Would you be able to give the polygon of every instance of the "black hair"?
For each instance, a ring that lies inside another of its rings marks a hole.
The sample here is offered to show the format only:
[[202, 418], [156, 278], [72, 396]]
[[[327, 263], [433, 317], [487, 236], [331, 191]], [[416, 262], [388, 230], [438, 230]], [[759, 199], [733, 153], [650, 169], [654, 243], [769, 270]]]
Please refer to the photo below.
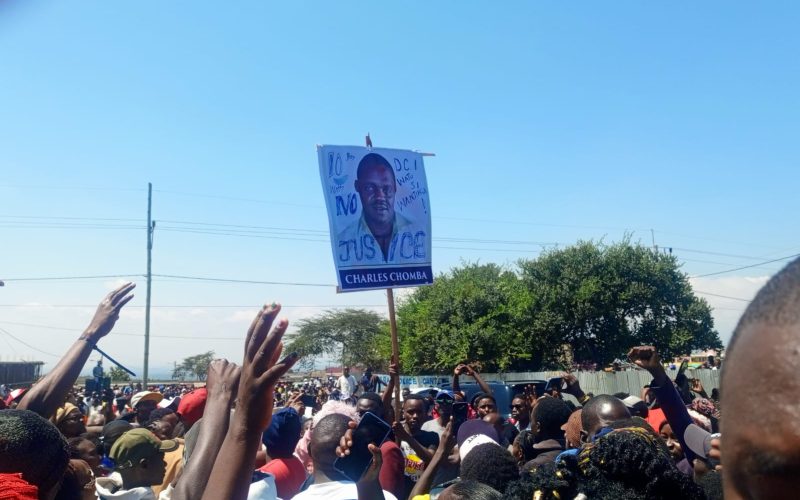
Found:
[[723, 492], [722, 476], [720, 472], [716, 471], [709, 471], [697, 480], [698, 485], [702, 488], [705, 493], [708, 500], [723, 500], [724, 497]]
[[152, 424], [162, 419], [166, 416], [175, 413], [172, 409], [168, 408], [157, 408], [151, 412], [148, 420], [144, 425], [145, 428], [149, 427]]
[[41, 492], [47, 492], [60, 482], [68, 464], [69, 458], [66, 440], [54, 425], [33, 412], [25, 410], [0, 410], [0, 473], [21, 473], [24, 480], [38, 487]]
[[630, 396], [630, 394], [625, 392], [618, 392], [613, 394], [613, 397], [615, 397], [621, 400], [623, 400], [628, 397]]
[[497, 403], [496, 399], [492, 395], [484, 393], [478, 393], [473, 397], [472, 402], [472, 406], [476, 407], [478, 403], [479, 402], [484, 399], [490, 399], [495, 405], [496, 407]]
[[418, 394], [410, 394], [404, 398], [403, 404], [403, 408], [405, 408], [405, 404], [407, 401], [416, 400], [421, 401], [423, 405], [424, 411], [428, 412], [427, 411], [428, 405], [428, 400], [422, 396]]
[[485, 484], [472, 480], [461, 480], [448, 487], [447, 490], [453, 500], [502, 500], [502, 495], [497, 490]]
[[634, 500], [680, 498], [686, 500], [700, 500], [706, 498], [702, 490], [691, 478], [676, 468], [668, 452], [658, 444], [658, 439], [642, 428], [625, 428], [611, 432], [585, 448], [576, 456], [565, 456], [554, 464], [547, 464], [538, 468], [531, 473], [530, 479], [534, 491], [541, 491], [541, 499], [564, 498], [573, 498], [581, 494], [593, 499], [624, 498]]
[[462, 459], [460, 469], [460, 476], [462, 480], [469, 479], [483, 483], [499, 491], [503, 491], [508, 483], [515, 480], [519, 477], [519, 469], [515, 460], [508, 450], [494, 443], [485, 443], [475, 447]]
[[549, 438], [547, 437], [563, 438], [564, 432], [561, 428], [568, 420], [571, 414], [571, 410], [565, 402], [560, 399], [551, 397], [547, 397], [538, 401], [532, 413], [532, 420], [539, 424], [539, 429], [540, 437]]
[[535, 442], [535, 436], [530, 430], [522, 430], [517, 436], [514, 441], [522, 452], [523, 456], [523, 463], [527, 462], [536, 457], [536, 451], [534, 447]]
[[81, 454], [78, 448], [83, 441], [88, 441], [99, 451], [98, 442], [90, 437], [86, 434], [82, 434], [81, 436], [74, 437], [67, 439], [67, 443], [69, 456], [70, 459], [82, 459]]
[[335, 450], [339, 443], [341, 438], [347, 430], [350, 419], [343, 415], [334, 413], [324, 417], [318, 422], [314, 426], [311, 432], [311, 439], [309, 447], [315, 467], [322, 471], [330, 480], [346, 480], [345, 476], [334, 468], [333, 464], [337, 457]]
[[359, 162], [356, 173], [356, 178], [359, 179], [363, 178], [364, 172], [369, 168], [377, 166], [385, 167], [390, 173], [395, 184], [396, 180], [394, 170], [390, 163], [382, 156], [376, 153], [368, 153]]
[[378, 404], [382, 409], [383, 405], [383, 402], [381, 397], [376, 393], [374, 392], [363, 392], [358, 398], [358, 400], [365, 399], [369, 400]]

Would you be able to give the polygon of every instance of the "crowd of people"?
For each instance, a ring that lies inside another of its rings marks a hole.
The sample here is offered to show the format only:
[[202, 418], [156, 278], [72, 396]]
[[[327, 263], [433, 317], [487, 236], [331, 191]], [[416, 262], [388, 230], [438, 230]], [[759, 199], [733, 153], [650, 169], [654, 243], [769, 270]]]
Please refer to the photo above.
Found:
[[[357, 380], [346, 368], [339, 378], [308, 379], [290, 384], [284, 377], [298, 359], [297, 353], [284, 354], [281, 339], [288, 325], [276, 303], [261, 307], [248, 330], [241, 365], [220, 358], [210, 363], [205, 387], [178, 384], [145, 387], [129, 385], [87, 394], [73, 387], [96, 344], [110, 333], [135, 284], [129, 283], [110, 293], [100, 304], [91, 323], [51, 372], [26, 391], [7, 391], [0, 410], [0, 499], [351, 499], [389, 500], [520, 499], [726, 499], [793, 498], [798, 480], [800, 439], [794, 420], [800, 345], [800, 258], [772, 278], [750, 305], [735, 330], [722, 373], [722, 387], [708, 394], [697, 380], [670, 377], [654, 346], [631, 348], [626, 361], [653, 376], [639, 394], [586, 394], [573, 374], [563, 374], [564, 387], [541, 394], [531, 385], [513, 396], [505, 418], [490, 387], [470, 365], [454, 366], [454, 384], [449, 389], [399, 396], [399, 366], [392, 362], [387, 386], [369, 371]], [[464, 375], [473, 377], [482, 390], [469, 399], [457, 382]], [[364, 439], [362, 425], [385, 430]]]

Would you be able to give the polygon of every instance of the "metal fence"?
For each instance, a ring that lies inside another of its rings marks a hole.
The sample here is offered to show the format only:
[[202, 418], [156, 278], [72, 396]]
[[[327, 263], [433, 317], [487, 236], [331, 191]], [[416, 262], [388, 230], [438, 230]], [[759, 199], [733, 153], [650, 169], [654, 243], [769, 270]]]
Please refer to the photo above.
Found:
[[[649, 384], [652, 380], [651, 374], [644, 370], [628, 370], [617, 372], [588, 372], [580, 371], [572, 373], [578, 378], [580, 385], [584, 392], [596, 394], [611, 394], [623, 392], [638, 396], [643, 386]], [[520, 383], [532, 380], [545, 380], [561, 376], [563, 372], [555, 371], [547, 371], [543, 372], [504, 373], [496, 374], [480, 374], [486, 381], [500, 381], [510, 384]], [[686, 371], [687, 378], [699, 378], [706, 392], [710, 394], [712, 389], [719, 387], [720, 371], [707, 369], [690, 369]], [[677, 370], [667, 370], [668, 374], [673, 380], [677, 374]]]
[[[612, 394], [623, 392], [638, 396], [643, 386], [650, 383], [652, 378], [646, 370], [627, 370], [616, 372], [594, 372], [582, 371], [574, 372], [584, 392], [596, 394]], [[560, 371], [546, 371], [542, 372], [488, 373], [481, 374], [482, 378], [487, 381], [505, 382], [509, 385], [537, 380], [546, 380], [560, 376], [564, 373]], [[451, 377], [439, 375], [419, 375], [417, 376], [402, 376], [400, 382], [402, 387], [414, 387], [437, 386], [451, 381]], [[720, 371], [707, 369], [690, 369], [686, 371], [687, 378], [699, 378], [707, 393], [711, 393], [712, 389], [719, 387]], [[673, 380], [677, 374], [677, 370], [667, 370], [668, 374]], [[471, 378], [467, 376], [460, 376], [461, 382], [472, 382]], [[385, 384], [390, 378], [385, 374], [378, 374]]]

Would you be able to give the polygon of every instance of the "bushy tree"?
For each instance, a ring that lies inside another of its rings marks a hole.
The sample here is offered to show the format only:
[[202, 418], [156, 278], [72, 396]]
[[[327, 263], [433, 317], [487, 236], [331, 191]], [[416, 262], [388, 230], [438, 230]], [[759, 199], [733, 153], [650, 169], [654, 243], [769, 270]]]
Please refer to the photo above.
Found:
[[398, 324], [404, 369], [413, 372], [448, 372], [459, 362], [478, 362], [490, 370], [536, 370], [565, 367], [564, 352], [567, 345], [576, 361], [591, 361], [602, 365], [624, 355], [630, 347], [643, 344], [654, 344], [665, 359], [694, 350], [722, 347], [708, 304], [693, 294], [686, 274], [681, 271], [675, 257], [656, 252], [627, 240], [616, 244], [582, 242], [566, 248], [547, 251], [537, 258], [519, 261], [517, 270], [506, 270], [494, 264], [467, 264], [437, 277], [433, 285], [416, 289], [398, 308]]
[[108, 375], [112, 381], [117, 382], [126, 382], [131, 380], [129, 373], [122, 369], [116, 366], [114, 366], [109, 369]]

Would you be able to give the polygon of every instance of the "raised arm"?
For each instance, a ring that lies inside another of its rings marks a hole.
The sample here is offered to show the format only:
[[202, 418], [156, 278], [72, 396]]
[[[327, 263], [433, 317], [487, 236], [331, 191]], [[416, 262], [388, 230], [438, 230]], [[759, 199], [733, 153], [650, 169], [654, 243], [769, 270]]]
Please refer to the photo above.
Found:
[[394, 362], [390, 364], [389, 371], [390, 380], [386, 387], [386, 388], [382, 395], [382, 399], [383, 407], [387, 409], [392, 407], [392, 402], [393, 394], [397, 385], [399, 384], [399, 369], [398, 364]]
[[47, 419], [54, 415], [57, 409], [64, 404], [66, 397], [80, 374], [94, 347], [100, 339], [109, 333], [118, 319], [122, 307], [133, 298], [131, 292], [136, 285], [130, 281], [108, 294], [98, 306], [97, 310], [90, 324], [73, 344], [51, 372], [29, 390], [25, 395], [17, 408], [32, 411]]
[[224, 359], [217, 359], [212, 361], [208, 368], [207, 385], [208, 395], [202, 421], [197, 425], [202, 425], [193, 454], [194, 458], [187, 462], [171, 496], [172, 500], [197, 500], [201, 499], [227, 431], [230, 418], [230, 407], [237, 390], [241, 370], [237, 365]]
[[492, 389], [488, 385], [480, 376], [477, 371], [470, 366], [466, 364], [466, 370], [467, 374], [473, 377], [481, 389], [485, 394], [492, 395], [493, 393]]
[[459, 377], [461, 374], [465, 372], [466, 366], [463, 364], [458, 364], [454, 370], [451, 388], [453, 392], [460, 392], [460, 388]]
[[281, 340], [288, 326], [286, 318], [281, 320], [272, 328], [281, 306], [273, 304], [262, 308], [249, 328], [245, 344], [245, 352], [237, 395], [237, 410], [234, 415], [215, 463], [202, 498], [208, 500], [224, 499], [243, 500], [247, 498], [255, 458], [261, 443], [261, 435], [270, 422], [273, 408], [274, 389], [277, 382], [294, 364], [299, 358], [296, 352], [279, 361], [283, 346]]
[[692, 422], [689, 413], [672, 381], [666, 373], [655, 348], [651, 346], [641, 346], [632, 348], [628, 355], [629, 359], [638, 366], [648, 371], [654, 377], [650, 388], [655, 391], [656, 397], [673, 432], [678, 438], [687, 460], [692, 464], [696, 455], [686, 444], [684, 434], [687, 428]]
[[455, 445], [455, 437], [452, 433], [452, 416], [450, 421], [448, 422], [441, 436], [440, 442], [429, 463], [409, 494], [409, 500], [413, 499], [415, 496], [428, 494], [433, 484], [433, 480], [438, 470], [442, 464], [446, 463]]

